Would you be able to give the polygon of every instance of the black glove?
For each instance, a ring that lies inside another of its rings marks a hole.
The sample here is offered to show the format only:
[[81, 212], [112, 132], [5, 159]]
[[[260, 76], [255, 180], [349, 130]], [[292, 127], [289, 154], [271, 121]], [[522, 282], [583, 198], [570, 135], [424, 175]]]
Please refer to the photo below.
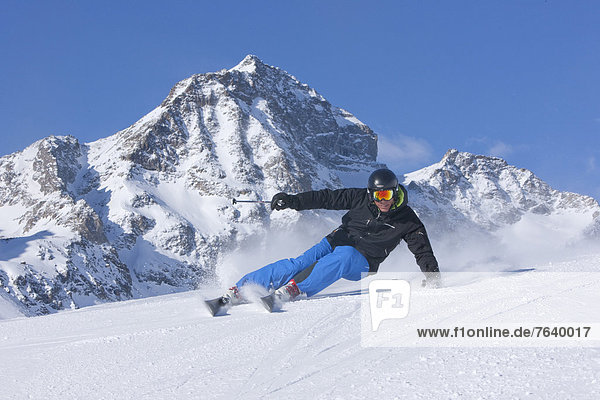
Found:
[[281, 210], [285, 209], [290, 208], [297, 210], [299, 205], [299, 200], [297, 196], [293, 195], [289, 195], [282, 192], [274, 195], [271, 201], [271, 210]]
[[434, 288], [438, 288], [442, 287], [442, 282], [440, 272], [426, 272], [425, 274], [426, 278], [422, 282], [422, 286], [425, 287]]

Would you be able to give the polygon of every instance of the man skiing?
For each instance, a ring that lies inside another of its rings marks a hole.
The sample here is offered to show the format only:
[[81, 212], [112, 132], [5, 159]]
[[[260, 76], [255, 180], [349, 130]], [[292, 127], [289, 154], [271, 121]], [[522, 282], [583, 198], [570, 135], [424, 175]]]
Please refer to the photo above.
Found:
[[294, 195], [278, 192], [271, 201], [271, 210], [281, 210], [289, 208], [299, 211], [313, 209], [350, 210], [342, 217], [342, 224], [317, 244], [296, 258], [280, 260], [245, 275], [221, 299], [216, 299], [220, 307], [238, 304], [244, 301], [238, 289], [248, 284], [252, 284], [275, 290], [266, 306], [270, 311], [274, 300], [283, 302], [292, 300], [302, 293], [311, 297], [341, 278], [356, 281], [361, 279], [365, 274], [377, 272], [380, 264], [402, 240], [406, 240], [409, 250], [413, 253], [420, 268], [427, 278], [427, 286], [439, 287], [440, 275], [437, 261], [434, 255], [424, 226], [416, 214], [407, 204], [407, 192], [390, 169], [378, 169], [369, 176], [367, 188], [329, 189], [305, 192]]

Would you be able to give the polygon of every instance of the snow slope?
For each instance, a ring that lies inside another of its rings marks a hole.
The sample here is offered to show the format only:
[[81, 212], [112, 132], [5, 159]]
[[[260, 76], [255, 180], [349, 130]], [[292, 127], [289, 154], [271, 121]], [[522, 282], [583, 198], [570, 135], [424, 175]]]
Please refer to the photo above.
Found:
[[[474, 399], [524, 398], [531, 399], [595, 399], [600, 397], [600, 349], [597, 341], [593, 347], [552, 345], [548, 347], [414, 347], [391, 342], [389, 347], [362, 347], [361, 312], [366, 296], [358, 284], [343, 281], [328, 289], [323, 296], [288, 304], [283, 312], [268, 314], [255, 303], [232, 308], [227, 316], [211, 318], [201, 305], [202, 298], [220, 292], [218, 288], [102, 305], [33, 318], [17, 318], [0, 321], [0, 392], [3, 399], [43, 398], [85, 399], [256, 399], [287, 398], [310, 399], [450, 399], [455, 398]], [[414, 288], [411, 301], [418, 323], [430, 327], [441, 324], [451, 316], [454, 323], [461, 323], [460, 315], [469, 315], [485, 326], [509, 320], [526, 324], [528, 316], [552, 317], [552, 321], [596, 324], [600, 323], [600, 255], [586, 255], [561, 263], [534, 265], [495, 277], [473, 280], [450, 279], [449, 286], [438, 290]], [[573, 278], [541, 286], [539, 278], [546, 271], [569, 272]]]

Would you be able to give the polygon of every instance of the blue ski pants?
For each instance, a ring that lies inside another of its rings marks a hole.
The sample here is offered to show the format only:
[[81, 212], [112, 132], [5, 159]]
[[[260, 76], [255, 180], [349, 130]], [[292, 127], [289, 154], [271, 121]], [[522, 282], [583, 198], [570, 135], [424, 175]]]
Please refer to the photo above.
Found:
[[332, 250], [331, 246], [326, 238], [325, 238], [296, 258], [284, 259], [265, 266], [253, 272], [247, 274], [236, 283], [238, 287], [251, 283], [259, 285], [267, 289], [277, 289], [287, 283], [298, 273], [316, 263], [309, 276], [298, 284], [299, 289], [310, 297], [321, 291], [341, 278], [354, 281], [360, 280], [363, 273], [368, 273], [369, 269], [368, 260], [352, 246], [339, 246]]

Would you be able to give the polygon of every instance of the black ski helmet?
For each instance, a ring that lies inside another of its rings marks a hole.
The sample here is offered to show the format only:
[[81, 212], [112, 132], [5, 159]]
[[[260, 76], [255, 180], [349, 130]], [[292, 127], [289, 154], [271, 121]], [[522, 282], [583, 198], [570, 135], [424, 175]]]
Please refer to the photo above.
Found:
[[378, 169], [373, 172], [370, 176], [368, 180], [368, 191], [370, 196], [373, 201], [375, 200], [374, 196], [374, 192], [380, 190], [393, 190], [393, 198], [396, 199], [398, 198], [398, 191], [399, 185], [398, 180], [396, 176], [391, 170], [387, 169]]
[[392, 189], [397, 190], [398, 186], [398, 180], [395, 174], [391, 170], [387, 169], [378, 169], [373, 172], [370, 176], [368, 180], [368, 188], [370, 192], [378, 190]]

